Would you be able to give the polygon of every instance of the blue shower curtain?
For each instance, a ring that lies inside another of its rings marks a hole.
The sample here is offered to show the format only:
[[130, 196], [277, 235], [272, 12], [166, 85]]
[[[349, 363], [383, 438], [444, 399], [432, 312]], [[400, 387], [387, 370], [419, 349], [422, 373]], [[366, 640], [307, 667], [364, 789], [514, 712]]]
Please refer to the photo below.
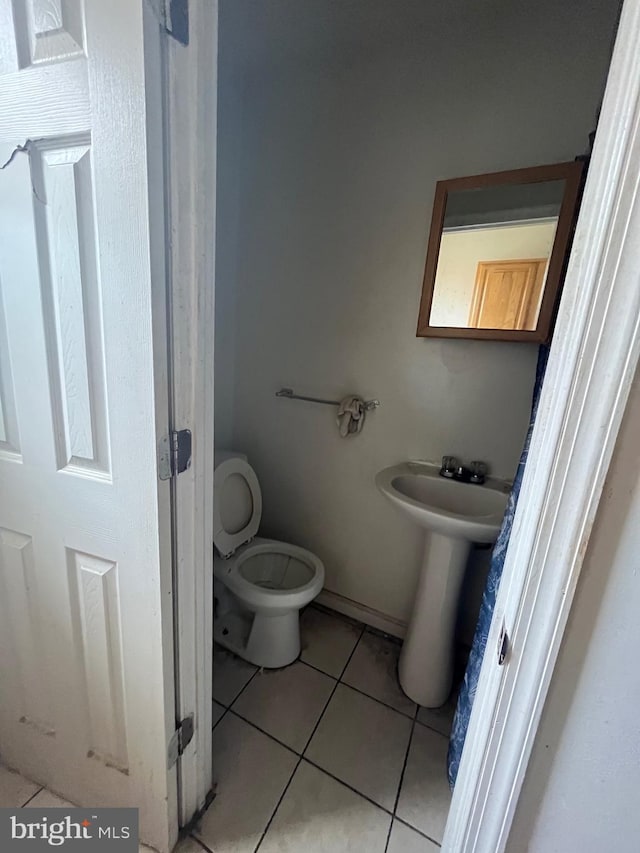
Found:
[[526, 462], [548, 355], [548, 347], [541, 346], [539, 351], [530, 422], [524, 446], [499, 534], [493, 553], [474, 638], [454, 717], [448, 753], [448, 771], [449, 783], [452, 789], [455, 784], [474, 699], [501, 576]]

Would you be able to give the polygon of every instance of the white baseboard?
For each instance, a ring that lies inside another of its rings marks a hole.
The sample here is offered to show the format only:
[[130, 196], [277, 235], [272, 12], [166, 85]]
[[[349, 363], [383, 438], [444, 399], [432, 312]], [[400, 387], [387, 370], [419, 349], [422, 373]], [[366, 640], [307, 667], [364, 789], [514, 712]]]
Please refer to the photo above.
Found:
[[404, 638], [407, 626], [405, 622], [324, 588], [318, 596], [316, 600], [320, 605], [336, 611], [366, 624], [383, 632], [399, 638]]

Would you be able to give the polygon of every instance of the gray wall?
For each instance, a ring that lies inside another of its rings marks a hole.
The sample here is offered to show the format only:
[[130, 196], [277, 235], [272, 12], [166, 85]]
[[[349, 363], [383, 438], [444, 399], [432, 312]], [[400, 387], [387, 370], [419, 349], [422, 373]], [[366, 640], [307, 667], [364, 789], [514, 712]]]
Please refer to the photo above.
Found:
[[[326, 562], [327, 588], [401, 620], [409, 615], [422, 542], [421, 532], [398, 514], [373, 487], [375, 472], [406, 458], [438, 459], [444, 453], [487, 460], [497, 476], [513, 476], [528, 421], [536, 352], [532, 345], [416, 339], [415, 331], [435, 182], [446, 177], [569, 160], [585, 149], [604, 85], [616, 7], [610, 0], [558, 3], [554, 0], [494, 2], [325, 2], [221, 0], [221, 52], [216, 377], [217, 443], [246, 451], [260, 478], [264, 495], [264, 533], [311, 548]], [[276, 399], [273, 394], [282, 384], [332, 399], [351, 392], [381, 399], [382, 407], [370, 415], [361, 437], [346, 441], [339, 438], [331, 409]]]

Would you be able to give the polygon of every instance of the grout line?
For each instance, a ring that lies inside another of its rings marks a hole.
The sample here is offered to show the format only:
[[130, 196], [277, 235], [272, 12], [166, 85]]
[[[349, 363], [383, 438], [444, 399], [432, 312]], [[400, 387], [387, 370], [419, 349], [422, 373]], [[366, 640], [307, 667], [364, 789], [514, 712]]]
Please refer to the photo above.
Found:
[[338, 680], [337, 676], [333, 675], [306, 661], [299, 657], [296, 662], [303, 664], [319, 673], [320, 673], [333, 680]]
[[[230, 709], [240, 696], [261, 670], [259, 667], [255, 670], [247, 681], [235, 696], [231, 702], [227, 707], [227, 709]], [[222, 702], [218, 704], [223, 704]]]
[[446, 740], [450, 740], [450, 734], [445, 734], [431, 725], [420, 720], [416, 716], [415, 722], [424, 728], [426, 728], [435, 733], [440, 735], [440, 736], [445, 738]]
[[232, 709], [228, 709], [229, 713], [246, 723], [279, 745], [283, 747], [300, 758], [302, 754], [292, 747], [276, 737], [236, 711]]
[[20, 808], [24, 808], [25, 807], [40, 793], [45, 789], [44, 787], [40, 787], [37, 791], [24, 802]]
[[[418, 714], [421, 706], [415, 703], [414, 715], [410, 716], [385, 702], [342, 680], [349, 665], [365, 633], [371, 633], [396, 640], [362, 623], [359, 635], [338, 677], [335, 676], [304, 660], [299, 656], [297, 661], [325, 676], [333, 680], [335, 684], [301, 753], [240, 714], [232, 707], [251, 682], [262, 670], [257, 668], [228, 706], [216, 700], [226, 710], [216, 724], [229, 712], [279, 745], [296, 755], [298, 759], [289, 779], [274, 809], [255, 849], [254, 853], [259, 850], [300, 765], [303, 760], [338, 783], [344, 786], [386, 814], [391, 818], [385, 846], [386, 853], [390, 840], [394, 819], [413, 830], [440, 848], [441, 844], [407, 821], [399, 817], [396, 813], [414, 734], [416, 723], [447, 739], [450, 737], [427, 723], [418, 720]], [[412, 721], [411, 730], [395, 800], [393, 810], [389, 810], [304, 755], [319, 726], [339, 684], [343, 685]], [[207, 853], [213, 853], [200, 839], [195, 838]], [[327, 611], [330, 615], [334, 615], [332, 611]], [[339, 613], [336, 618], [342, 618]], [[348, 620], [352, 625], [353, 620]]]
[[339, 679], [336, 679], [331, 692], [328, 698], [308, 739], [302, 752], [303, 756], [317, 730], [332, 699], [336, 691], [341, 679], [353, 656], [362, 636], [362, 631], [361, 634], [354, 646], [343, 668]]
[[[300, 759], [308, 763], [312, 766], [358, 795], [393, 818], [393, 811], [381, 805], [359, 790], [350, 784], [307, 757], [299, 753], [290, 746], [281, 741], [254, 723], [238, 714], [235, 710], [229, 709], [229, 713], [252, 727], [282, 747], [293, 753]], [[319, 719], [310, 737], [305, 750], [313, 736], [320, 721]], [[298, 760], [294, 773], [300, 763]], [[327, 703], [331, 700], [331, 696]]]
[[[334, 775], [305, 756], [304, 760], [319, 770], [362, 797], [373, 805], [390, 815], [392, 819], [390, 823], [389, 832], [387, 839], [387, 845], [389, 839], [397, 802], [402, 781], [402, 775], [399, 783], [393, 811], [389, 810], [341, 779]], [[342, 681], [345, 673], [364, 635], [367, 631], [367, 626], [363, 624], [361, 630], [360, 635], [349, 657], [342, 670], [338, 683], [380, 704], [384, 707], [388, 708], [403, 717], [411, 720], [411, 718], [386, 703], [381, 701]], [[403, 775], [408, 755], [408, 751], [411, 741], [415, 724], [415, 717], [418, 712], [418, 707], [416, 704], [411, 730], [404, 762], [402, 774]], [[319, 724], [333, 695], [337, 689], [336, 685], [319, 720], [317, 726]], [[309, 745], [311, 737], [305, 748], [305, 752]]]
[[414, 734], [416, 722], [414, 718], [412, 725], [411, 731], [406, 750], [402, 769], [399, 782], [395, 800], [393, 810], [393, 815], [395, 816], [400, 796], [406, 768]]
[[350, 663], [364, 635], [366, 627], [363, 623], [360, 630], [360, 634], [338, 678], [338, 682], [341, 682]]
[[[389, 828], [385, 848], [385, 853], [387, 853], [393, 829], [394, 822], [396, 819], [396, 813], [403, 784], [405, 773], [414, 733], [420, 706], [415, 702], [415, 708], [412, 720], [411, 732], [408, 741], [397, 790], [394, 803], [392, 819]], [[396, 665], [396, 679], [399, 684], [399, 677]]]
[[[373, 699], [383, 705], [410, 719], [416, 719], [420, 707], [417, 703], [413, 703], [415, 707], [411, 715], [404, 712], [382, 700], [347, 682], [342, 681], [346, 670], [346, 665], [339, 679], [345, 685], [367, 697]], [[361, 635], [356, 644], [356, 648], [366, 633], [376, 633], [375, 629], [363, 624]], [[395, 677], [396, 685], [402, 694], [406, 695], [400, 686], [397, 670], [397, 663], [396, 661], [395, 672]], [[392, 638], [381, 632], [377, 632], [382, 638], [394, 640], [398, 638]]]
[[[337, 677], [328, 673], [314, 665], [298, 658], [300, 663], [328, 677], [333, 679], [355, 691], [369, 698], [409, 719], [415, 719], [420, 707], [415, 703], [415, 708], [412, 716], [402, 711], [390, 704], [380, 699], [349, 683], [341, 680], [344, 673], [344, 668], [341, 676]], [[356, 644], [356, 648], [359, 642], [359, 638]], [[348, 659], [345, 669], [349, 662]], [[352, 653], [355, 652], [355, 646]], [[421, 724], [426, 725], [431, 728], [428, 724]]]
[[387, 853], [389, 845], [394, 823], [395, 818], [392, 814], [388, 831], [384, 849], [384, 853]]
[[[412, 717], [355, 687], [342, 681], [345, 673], [365, 633], [370, 629], [362, 623], [358, 638], [338, 678], [299, 658], [300, 662], [335, 681], [331, 692], [301, 754], [291, 747], [240, 714], [232, 707], [251, 682], [261, 670], [257, 668], [228, 706], [218, 700], [215, 700], [226, 709], [217, 724], [229, 712], [279, 745], [296, 755], [298, 759], [289, 779], [274, 809], [255, 849], [254, 853], [258, 853], [278, 810], [290, 787], [294, 777], [303, 760], [365, 800], [391, 817], [385, 848], [387, 850], [393, 826], [393, 821], [397, 820], [423, 837], [440, 847], [440, 843], [398, 816], [396, 812], [414, 733], [416, 722], [447, 739], [446, 735], [426, 723], [417, 720], [420, 706], [416, 704]], [[355, 788], [303, 755], [305, 754], [340, 683], [412, 721], [412, 725], [393, 810], [389, 810]], [[207, 853], [213, 853], [200, 839], [193, 837]]]
[[[230, 707], [225, 710], [223, 717], [229, 714], [241, 720], [280, 746], [293, 753], [298, 759], [289, 779], [280, 797], [255, 849], [254, 853], [257, 851], [289, 787], [297, 769], [302, 759], [301, 755], [294, 750], [289, 746], [247, 719], [243, 717], [236, 711]], [[202, 842], [199, 838], [193, 836], [198, 842], [209, 853], [214, 852]]]
[[[293, 769], [290, 777], [274, 809], [255, 849], [254, 853], [258, 850], [275, 815], [289, 787], [297, 769], [302, 760], [302, 756], [290, 747], [252, 722], [241, 716], [238, 712], [228, 708], [226, 712], [246, 723], [288, 751], [292, 752], [298, 759]], [[208, 853], [214, 853], [209, 848], [205, 847]]]
[[[393, 810], [388, 809], [354, 787], [304, 755], [304, 751], [306, 751], [337, 688], [338, 681], [334, 687], [312, 732], [305, 746], [302, 754], [293, 748], [248, 719], [244, 717], [235, 710], [227, 708], [223, 716], [229, 713], [246, 723], [277, 744], [296, 755], [298, 760], [281, 796], [278, 801], [256, 848], [255, 853], [257, 852], [267, 832], [299, 766], [303, 760], [338, 783], [344, 786], [377, 808], [384, 812], [392, 818], [388, 833], [385, 848], [386, 852], [389, 843], [394, 818], [423, 837], [440, 847], [440, 843], [404, 819], [399, 817], [396, 812], [407, 762], [417, 719], [414, 719], [404, 761]], [[195, 838], [208, 853], [213, 853], [200, 839]], [[349, 662], [348, 660], [345, 669]]]
[[439, 847], [441, 847], [441, 843], [429, 836], [423, 831], [412, 825], [406, 820], [394, 814], [394, 819], [398, 821], [407, 827], [413, 830], [423, 837]]
[[341, 681], [340, 683], [344, 686], [372, 700], [393, 711], [409, 721], [413, 721], [415, 717], [405, 713], [396, 708], [395, 707], [364, 691], [359, 688], [355, 687], [347, 682]]
[[[203, 849], [207, 853], [214, 853], [214, 851], [205, 844], [202, 840], [192, 833], [189, 833], [186, 837], [191, 839], [197, 842]], [[178, 844], [181, 842], [179, 840]]]
[[[299, 658], [296, 661], [333, 680], [376, 702], [410, 720], [417, 719], [417, 715], [421, 707], [415, 703], [415, 708], [412, 716], [400, 710], [392, 705], [349, 683], [341, 680], [359, 643], [360, 639], [359, 637], [343, 668], [341, 675], [337, 677], [328, 673], [314, 665]], [[226, 710], [233, 709], [236, 714], [247, 722], [251, 722], [232, 708], [237, 700], [260, 670], [258, 669], [250, 678], [245, 685], [235, 697], [230, 705], [226, 705], [217, 699], [214, 700]], [[426, 727], [448, 739], [449, 735], [444, 734], [427, 723], [418, 720], [422, 726]]]
[[212, 732], [216, 727], [224, 718], [230, 709], [229, 708], [225, 706], [220, 706], [224, 708], [223, 712], [218, 719], [212, 726]]
[[266, 835], [285, 796], [302, 761], [302, 757], [298, 757], [298, 760], [286, 785], [262, 834], [254, 852], [257, 853]]
[[[305, 745], [303, 751], [279, 800], [267, 824], [255, 849], [254, 853], [257, 853], [265, 837], [286, 794], [297, 771], [303, 759], [302, 756], [308, 747], [315, 734], [317, 729], [332, 698], [340, 682], [339, 680], [335, 680], [332, 690]], [[361, 630], [360, 636], [354, 646], [344, 666], [340, 678], [343, 675], [357, 647], [364, 632], [364, 625]]]
[[413, 718], [410, 735], [407, 745], [402, 769], [396, 794], [393, 810], [393, 817], [389, 831], [385, 848], [385, 853], [386, 853], [389, 844], [394, 820], [396, 819], [396, 814], [404, 779], [406, 769], [416, 726], [419, 707], [416, 702], [416, 707]]
[[303, 760], [318, 770], [332, 779], [350, 790], [389, 816], [393, 818], [393, 812], [389, 809], [377, 802], [367, 795], [363, 793], [345, 781], [307, 757], [303, 757]]
[[[302, 757], [315, 733], [328, 706], [340, 682], [332, 676], [326, 676], [331, 678], [335, 682], [329, 695], [325, 702], [321, 712], [301, 752], [294, 748], [266, 730], [259, 725], [243, 715], [231, 706], [226, 709], [225, 714], [228, 712], [245, 722], [281, 746], [292, 752], [297, 756]], [[342, 670], [344, 672], [349, 663], [357, 645], [357, 642]], [[319, 672], [323, 672], [308, 664], [304, 664]]]

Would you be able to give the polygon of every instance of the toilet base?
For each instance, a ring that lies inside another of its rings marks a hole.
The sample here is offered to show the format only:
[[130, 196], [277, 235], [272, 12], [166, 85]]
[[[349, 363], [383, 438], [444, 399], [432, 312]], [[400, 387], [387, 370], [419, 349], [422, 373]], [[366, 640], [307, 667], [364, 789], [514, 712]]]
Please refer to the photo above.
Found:
[[269, 668], [279, 668], [289, 665], [297, 659], [300, 653], [299, 609], [275, 615], [267, 615], [263, 613], [256, 613], [245, 650], [244, 657], [251, 662], [259, 666]]
[[297, 659], [300, 653], [299, 609], [273, 614], [253, 613], [245, 609], [236, 601], [234, 606], [230, 606], [228, 597], [226, 608], [215, 616], [213, 629], [214, 641], [251, 663], [263, 668], [279, 668], [289, 665]]
[[214, 618], [213, 631], [213, 637], [215, 642], [231, 651], [240, 657], [244, 657], [244, 651], [251, 626], [251, 617], [247, 618], [243, 615], [238, 613], [230, 612], [219, 618]]

